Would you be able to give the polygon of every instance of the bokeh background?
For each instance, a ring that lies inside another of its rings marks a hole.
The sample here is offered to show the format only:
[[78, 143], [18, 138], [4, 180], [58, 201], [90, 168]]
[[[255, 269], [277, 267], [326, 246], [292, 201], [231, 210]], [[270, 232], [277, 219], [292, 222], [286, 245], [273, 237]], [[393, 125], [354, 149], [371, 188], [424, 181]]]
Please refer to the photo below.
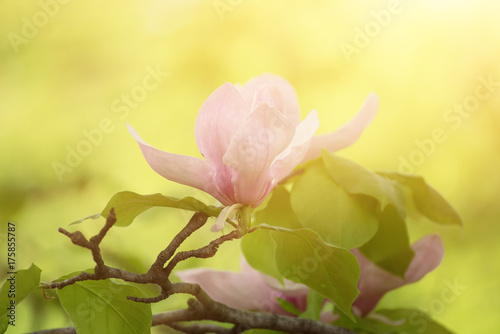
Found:
[[[176, 197], [191, 195], [212, 202], [207, 195], [163, 179], [149, 168], [125, 126], [130, 122], [148, 143], [171, 152], [198, 156], [193, 129], [197, 112], [209, 94], [226, 81], [240, 84], [263, 72], [273, 72], [287, 78], [296, 88], [303, 115], [317, 108], [321, 122], [320, 133], [333, 130], [354, 116], [369, 91], [378, 93], [381, 103], [377, 118], [357, 143], [339, 154], [372, 169], [409, 171], [422, 175], [452, 203], [464, 218], [464, 228], [438, 228], [427, 222], [414, 221], [411, 225], [412, 240], [432, 231], [439, 231], [447, 248], [443, 265], [422, 281], [390, 293], [382, 301], [379, 307], [414, 307], [423, 309], [456, 333], [494, 333], [500, 329], [499, 313], [500, 200], [500, 3], [493, 0], [346, 1], [182, 0], [105, 1], [45, 0], [31, 2], [8, 0], [0, 2], [0, 165], [1, 279], [5, 270], [5, 226], [8, 220], [17, 222], [18, 246], [17, 263], [19, 270], [35, 263], [42, 268], [42, 279], [49, 280], [93, 265], [89, 252], [72, 245], [56, 228], [101, 210], [113, 194], [124, 189], [144, 194], [159, 192]], [[108, 263], [132, 270], [145, 270], [190, 215], [170, 209], [153, 209], [139, 217], [130, 227], [113, 229], [102, 246]], [[9, 334], [71, 325], [57, 300], [44, 300], [39, 291], [18, 306], [17, 325]], [[215, 259], [185, 263], [183, 267], [200, 266], [238, 270], [239, 248], [237, 242], [223, 246]], [[173, 298], [154, 306], [155, 313], [185, 305], [183, 298]], [[200, 247], [212, 238], [207, 227], [185, 246]], [[100, 222], [87, 222], [75, 227], [90, 235], [101, 226]], [[452, 296], [446, 291], [449, 284], [461, 286]], [[157, 73], [154, 80], [143, 81], [152, 73]], [[81, 152], [79, 160], [71, 151]]]

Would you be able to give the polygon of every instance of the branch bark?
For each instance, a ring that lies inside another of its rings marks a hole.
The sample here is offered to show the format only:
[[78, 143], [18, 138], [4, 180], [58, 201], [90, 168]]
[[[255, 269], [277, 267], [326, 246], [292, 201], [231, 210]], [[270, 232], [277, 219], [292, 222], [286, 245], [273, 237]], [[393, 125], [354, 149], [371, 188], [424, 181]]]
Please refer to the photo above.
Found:
[[[241, 333], [249, 329], [268, 329], [293, 333], [315, 334], [319, 333], [332, 334], [355, 334], [346, 329], [326, 324], [309, 319], [297, 318], [281, 315], [267, 313], [244, 311], [232, 308], [216, 302], [213, 309], [209, 311], [200, 303], [196, 299], [192, 299], [188, 302], [189, 307], [186, 309], [162, 313], [153, 315], [152, 326], [159, 326], [164, 325], [185, 333], [211, 333], [224, 334]], [[29, 333], [30, 334], [77, 334], [74, 327], [62, 328], [45, 330]], [[192, 321], [198, 321], [201, 320], [209, 320], [233, 324], [233, 327], [229, 328], [211, 324], [183, 324]]]
[[[240, 333], [249, 329], [268, 329], [293, 333], [312, 333], [341, 334], [353, 333], [348, 330], [309, 319], [292, 317], [268, 313], [245, 311], [233, 308], [215, 301], [197, 284], [181, 282], [172, 284], [168, 278], [178, 263], [189, 258], [208, 258], [214, 256], [221, 245], [225, 242], [240, 238], [244, 235], [243, 231], [237, 229], [212, 241], [208, 245], [195, 250], [185, 251], [174, 254], [183, 241], [206, 223], [208, 216], [203, 213], [195, 213], [186, 226], [174, 237], [172, 241], [158, 256], [147, 272], [142, 274], [129, 272], [105, 265], [101, 255], [99, 246], [108, 231], [117, 220], [113, 209], [111, 209], [105, 225], [97, 235], [87, 240], [83, 234], [79, 231], [71, 233], [60, 227], [59, 231], [69, 237], [73, 244], [89, 249], [96, 264], [94, 273], [82, 273], [64, 281], [58, 282], [52, 282], [42, 287], [46, 289], [60, 289], [79, 281], [115, 278], [130, 282], [142, 284], [156, 284], [161, 287], [161, 292], [158, 296], [149, 298], [140, 298], [132, 295], [126, 298], [137, 302], [150, 303], [158, 302], [178, 293], [188, 294], [194, 297], [188, 300], [188, 308], [154, 315], [151, 326], [165, 325], [185, 333]], [[31, 334], [50, 334], [77, 333], [73, 327], [34, 332]], [[180, 324], [186, 322], [208, 320], [232, 324], [231, 328], [209, 324]]]

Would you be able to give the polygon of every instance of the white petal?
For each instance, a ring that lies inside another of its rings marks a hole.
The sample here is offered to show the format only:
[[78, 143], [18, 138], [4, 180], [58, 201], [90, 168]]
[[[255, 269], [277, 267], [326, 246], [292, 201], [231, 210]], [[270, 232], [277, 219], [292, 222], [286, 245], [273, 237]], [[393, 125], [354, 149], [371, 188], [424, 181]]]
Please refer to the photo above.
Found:
[[230, 206], [226, 206], [220, 213], [216, 221], [212, 226], [211, 228], [211, 232], [218, 232], [222, 230], [226, 221], [228, 218], [230, 219], [234, 218], [235, 214], [239, 208], [243, 207], [243, 205], [238, 203], [237, 203]]
[[291, 142], [286, 149], [281, 152], [275, 159], [272, 165], [272, 173], [278, 182], [290, 174], [291, 171], [304, 159], [309, 147], [311, 139], [319, 127], [319, 119], [316, 110], [312, 110], [309, 114], [298, 126], [295, 132], [295, 134]]

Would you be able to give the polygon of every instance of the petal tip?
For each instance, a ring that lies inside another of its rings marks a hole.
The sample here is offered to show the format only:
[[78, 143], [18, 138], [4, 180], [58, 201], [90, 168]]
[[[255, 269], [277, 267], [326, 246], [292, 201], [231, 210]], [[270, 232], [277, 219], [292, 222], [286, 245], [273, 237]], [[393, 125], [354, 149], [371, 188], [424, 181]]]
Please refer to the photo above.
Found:
[[127, 128], [130, 134], [131, 135], [138, 141], [142, 141], [142, 139], [138, 134], [134, 128], [127, 122], [127, 124], [126, 122]]
[[373, 92], [370, 92], [366, 98], [364, 103], [361, 109], [362, 113], [365, 115], [368, 125], [373, 120], [378, 110], [380, 104], [380, 100], [378, 96], [378, 95]]
[[210, 231], [215, 233], [217, 232], [220, 232], [223, 228], [223, 224], [222, 226], [219, 224], [215, 223], [211, 226]]

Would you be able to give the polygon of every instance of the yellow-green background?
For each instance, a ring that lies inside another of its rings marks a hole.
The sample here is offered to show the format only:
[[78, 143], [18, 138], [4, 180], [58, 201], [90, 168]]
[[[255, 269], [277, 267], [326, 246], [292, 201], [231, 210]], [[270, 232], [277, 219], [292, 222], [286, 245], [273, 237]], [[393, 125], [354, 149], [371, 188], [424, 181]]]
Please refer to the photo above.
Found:
[[[418, 148], [414, 141], [429, 138], [436, 127], [444, 130], [447, 138], [415, 170], [447, 197], [464, 218], [464, 229], [440, 229], [447, 250], [442, 266], [424, 280], [385, 296], [380, 307], [416, 307], [431, 310], [432, 316], [457, 333], [493, 333], [500, 329], [499, 265], [500, 183], [500, 87], [454, 129], [442, 118], [449, 108], [473, 94], [481, 76], [500, 80], [500, 2], [492, 1], [399, 0], [400, 12], [348, 61], [341, 51], [342, 42], [352, 44], [357, 30], [375, 20], [370, 12], [388, 9], [390, 1], [263, 1], [252, 0], [128, 1], [66, 1], [39, 31], [15, 52], [8, 36], [22, 35], [23, 17], [31, 22], [41, 9], [39, 2], [6, 0], [0, 3], [0, 210], [3, 274], [5, 267], [5, 225], [8, 220], [17, 222], [17, 268], [26, 268], [32, 261], [42, 268], [44, 281], [93, 265], [89, 253], [72, 245], [56, 228], [101, 210], [114, 192], [129, 190], [145, 194], [159, 192], [173, 196], [193, 195], [206, 200], [206, 195], [162, 179], [149, 168], [126, 129], [126, 122], [131, 123], [147, 142], [170, 152], [198, 156], [193, 129], [197, 112], [208, 95], [224, 82], [242, 83], [263, 72], [272, 72], [286, 77], [297, 90], [303, 116], [315, 107], [322, 123], [319, 132], [330, 131], [352, 118], [369, 91], [377, 92], [381, 101], [378, 115], [357, 144], [339, 153], [372, 169], [398, 169], [400, 156], [407, 158]], [[144, 270], [190, 215], [169, 209], [156, 209], [143, 215], [129, 228], [112, 230], [102, 246], [109, 263], [132, 270]], [[40, 292], [18, 307], [17, 326], [8, 334], [71, 324], [53, 300], [43, 300]], [[115, 127], [60, 183], [53, 169], [53, 162], [65, 163], [67, 145], [74, 149], [85, 138], [82, 131], [96, 128], [107, 117]], [[111, 110], [112, 102], [141, 83], [148, 67], [159, 67], [169, 75], [124, 120]], [[238, 269], [238, 244], [223, 245], [217, 258], [185, 264]], [[468, 287], [452, 302], [446, 302], [444, 308], [438, 308], [447, 279]], [[213, 238], [207, 227], [185, 247], [197, 247]], [[155, 312], [183, 306], [182, 300], [174, 299], [155, 305]], [[432, 224], [413, 222], [413, 239], [432, 229]], [[100, 223], [88, 222], [77, 227], [90, 235]], [[227, 6], [219, 16], [216, 5]]]

